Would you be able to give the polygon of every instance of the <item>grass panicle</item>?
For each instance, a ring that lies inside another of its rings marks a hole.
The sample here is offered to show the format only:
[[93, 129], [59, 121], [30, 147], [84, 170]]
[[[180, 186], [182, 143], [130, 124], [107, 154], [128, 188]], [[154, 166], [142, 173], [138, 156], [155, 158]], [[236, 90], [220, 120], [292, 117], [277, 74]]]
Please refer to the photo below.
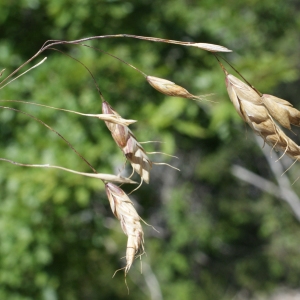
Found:
[[[125, 34], [110, 35], [96, 36], [71, 41], [57, 40], [50, 40], [45, 42], [39, 51], [5, 78], [0, 80], [0, 90], [4, 87], [45, 62], [46, 58], [20, 74], [22, 68], [30, 63], [46, 50], [54, 50], [74, 60], [83, 66], [91, 76], [102, 101], [102, 114], [89, 114], [18, 100], [0, 100], [9, 102], [18, 102], [45, 107], [90, 117], [95, 117], [104, 121], [117, 145], [131, 165], [133, 169], [132, 175], [128, 178], [107, 174], [98, 173], [94, 167], [59, 133], [41, 120], [32, 115], [14, 108], [1, 106], [0, 109], [6, 109], [21, 113], [37, 121], [56, 134], [89, 166], [94, 173], [84, 173], [58, 166], [50, 165], [33, 165], [20, 163], [0, 157], [0, 160], [16, 165], [26, 167], [53, 168], [81, 175], [100, 179], [104, 183], [106, 192], [113, 214], [120, 222], [122, 230], [128, 237], [127, 241], [125, 275], [129, 272], [135, 258], [144, 254], [144, 235], [141, 223], [141, 219], [128, 195], [114, 183], [136, 183], [129, 178], [136, 172], [141, 178], [140, 184], [134, 191], [140, 187], [144, 181], [149, 184], [152, 165], [166, 165], [178, 170], [174, 167], [165, 163], [152, 162], [146, 154], [155, 154], [160, 152], [147, 153], [127, 126], [137, 121], [123, 119], [105, 100], [95, 77], [87, 66], [76, 58], [54, 47], [61, 45], [74, 45], [88, 47], [110, 56], [118, 60], [142, 74], [147, 81], [154, 89], [167, 96], [181, 97], [193, 100], [204, 100], [208, 95], [197, 96], [192, 94], [187, 90], [171, 81], [161, 78], [148, 75], [131, 64], [109, 53], [92, 46], [83, 44], [83, 42], [108, 38], [130, 38], [154, 42], [158, 42], [198, 48], [212, 53], [217, 59], [225, 74], [226, 87], [230, 98], [238, 114], [252, 129], [259, 136], [274, 149], [282, 150], [283, 152], [296, 160], [300, 160], [300, 147], [283, 132], [279, 125], [291, 130], [291, 125], [300, 126], [300, 112], [287, 101], [271, 95], [262, 94], [243, 77], [227, 60], [223, 58], [241, 77], [244, 81], [228, 73], [219, 60], [220, 56], [215, 52], [231, 52], [231, 50], [223, 46], [213, 44], [181, 41]], [[0, 72], [0, 78], [5, 70], [3, 68]]]

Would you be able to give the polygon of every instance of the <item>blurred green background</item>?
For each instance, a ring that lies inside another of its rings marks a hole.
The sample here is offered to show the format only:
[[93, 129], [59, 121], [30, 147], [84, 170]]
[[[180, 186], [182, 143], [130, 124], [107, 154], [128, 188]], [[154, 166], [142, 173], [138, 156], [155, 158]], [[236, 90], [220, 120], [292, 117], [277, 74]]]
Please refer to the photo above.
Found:
[[[153, 89], [138, 72], [110, 57], [94, 50], [72, 45], [58, 47], [84, 63], [92, 72], [105, 98], [123, 117], [140, 121], [131, 127], [139, 141], [158, 140], [164, 143], [144, 145], [147, 151], [161, 151], [178, 156], [179, 160], [160, 155], [152, 156], [153, 161], [169, 163], [180, 168], [181, 173], [164, 166], [153, 166], [150, 185], [145, 184], [130, 196], [142, 218], [156, 228], [159, 233], [144, 224], [146, 255], [142, 257], [144, 273], [140, 274], [140, 263], [137, 259], [127, 277], [130, 294], [128, 295], [122, 271], [112, 278], [113, 272], [125, 265], [126, 238], [110, 209], [102, 183], [97, 180], [55, 170], [23, 168], [0, 162], [0, 299], [13, 300], [134, 299], [171, 300], [194, 299], [272, 299], [273, 295], [285, 290], [288, 295], [300, 286], [300, 224], [289, 205], [280, 199], [280, 175], [272, 172], [272, 165], [287, 167], [292, 162], [285, 158], [276, 163], [276, 153], [271, 164], [261, 150], [263, 142], [257, 143], [250, 129], [240, 120], [227, 95], [222, 71], [213, 55], [199, 49], [123, 38], [95, 40], [88, 44], [109, 52], [134, 65], [146, 73], [173, 81], [197, 95], [214, 93], [210, 100], [201, 102], [164, 96]], [[12, 0], [0, 2], [0, 70], [6, 68], [3, 78], [38, 51], [45, 41], [51, 39], [71, 40], [90, 36], [123, 33], [224, 45], [235, 52], [223, 55], [259, 90], [286, 99], [299, 109], [300, 69], [300, 6], [298, 1], [286, 0], [207, 1], [179, 0], [102, 1], [90, 0]], [[80, 64], [58, 52], [47, 50], [34, 63], [47, 56], [46, 62], [1, 90], [0, 99], [19, 99], [94, 114], [101, 112], [101, 101], [90, 75]], [[5, 109], [0, 109], [0, 157], [31, 164], [54, 164], [84, 172], [91, 171], [55, 134], [28, 117]], [[100, 172], [117, 174], [124, 164], [124, 159], [103, 122], [72, 114], [29, 105], [0, 102], [4, 106], [18, 108], [36, 116], [60, 132]], [[299, 162], [284, 176], [286, 186], [298, 204], [299, 182], [290, 185], [299, 175]], [[267, 191], [247, 182], [259, 175], [257, 182], [263, 183], [262, 178], [275, 185]], [[245, 176], [234, 175], [233, 165], [238, 165]], [[125, 191], [130, 192], [133, 186], [124, 186]], [[291, 135], [299, 143], [299, 137]]]

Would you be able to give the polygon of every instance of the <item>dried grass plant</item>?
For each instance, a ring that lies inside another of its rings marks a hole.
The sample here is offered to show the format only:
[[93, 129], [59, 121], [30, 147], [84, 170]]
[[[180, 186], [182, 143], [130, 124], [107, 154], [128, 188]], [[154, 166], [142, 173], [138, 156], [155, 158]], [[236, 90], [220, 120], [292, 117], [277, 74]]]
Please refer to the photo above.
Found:
[[[232, 51], [222, 46], [204, 43], [186, 42], [124, 34], [96, 36], [72, 41], [52, 40], [46, 41], [38, 52], [0, 82], [0, 90], [4, 87], [28, 72], [45, 62], [46, 58], [21, 74], [17, 75], [24, 66], [30, 63], [48, 49], [61, 52], [80, 63], [89, 72], [93, 79], [98, 92], [102, 101], [102, 114], [88, 114], [29, 102], [10, 100], [0, 100], [8, 102], [19, 102], [32, 105], [37, 105], [52, 109], [58, 109], [70, 113], [75, 113], [87, 117], [92, 117], [104, 121], [115, 142], [131, 165], [133, 169], [141, 178], [141, 183], [150, 183], [150, 173], [155, 163], [150, 160], [147, 153], [128, 126], [136, 121], [122, 118], [110, 105], [105, 99], [93, 75], [85, 65], [76, 59], [53, 47], [64, 44], [86, 47], [102, 52], [115, 58], [142, 74], [147, 82], [155, 89], [161, 93], [166, 95], [186, 98], [194, 100], [202, 100], [206, 96], [196, 96], [183, 87], [165, 79], [148, 75], [127, 62], [100, 49], [84, 44], [85, 41], [108, 38], [132, 38], [155, 42], [169, 43], [183, 46], [194, 47], [214, 53], [219, 52], [229, 52]], [[250, 126], [252, 130], [274, 149], [279, 149], [297, 161], [300, 157], [300, 147], [286, 135], [279, 125], [291, 130], [291, 125], [300, 126], [300, 112], [287, 101], [274, 96], [260, 93], [250, 84], [228, 73], [216, 55], [225, 74], [226, 87], [231, 101], [240, 117]], [[1, 109], [13, 110], [26, 115], [56, 133], [89, 167], [93, 173], [85, 173], [50, 164], [40, 165], [21, 163], [13, 161], [7, 158], [0, 158], [0, 160], [19, 166], [28, 167], [53, 168], [99, 179], [103, 182], [112, 212], [120, 222], [122, 230], [128, 236], [126, 255], [125, 275], [127, 274], [136, 256], [144, 253], [144, 235], [141, 223], [141, 219], [128, 196], [121, 188], [113, 183], [135, 183], [132, 179], [116, 175], [99, 173], [74, 147], [69, 141], [47, 124], [34, 116], [19, 110], [10, 107], [0, 106]], [[0, 77], [5, 71], [1, 70]]]

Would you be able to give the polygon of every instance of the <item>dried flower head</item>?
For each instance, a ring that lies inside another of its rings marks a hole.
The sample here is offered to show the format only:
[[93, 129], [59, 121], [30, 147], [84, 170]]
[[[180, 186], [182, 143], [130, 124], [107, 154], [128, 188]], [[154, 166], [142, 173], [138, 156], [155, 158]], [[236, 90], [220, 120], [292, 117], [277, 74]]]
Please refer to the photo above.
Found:
[[241, 102], [246, 101], [252, 103], [256, 105], [262, 105], [262, 101], [256, 91], [254, 90], [249, 86], [234, 76], [230, 74], [226, 74], [226, 80], [225, 80], [228, 93], [231, 100], [234, 106], [241, 118], [245, 120], [245, 116], [242, 111], [241, 104]]
[[140, 143], [137, 142], [136, 138], [132, 135], [130, 135], [126, 145], [122, 150], [126, 157], [130, 162], [133, 168], [141, 177], [147, 183], [149, 183], [150, 177], [150, 171], [152, 168], [152, 163], [150, 159], [149, 159]]
[[287, 101], [268, 95], [259, 96], [259, 93], [237, 78], [232, 75], [224, 73], [226, 74], [226, 84], [229, 96], [235, 108], [244, 121], [247, 122], [257, 135], [261, 136], [267, 144], [276, 149], [281, 150], [286, 154], [295, 159], [300, 160], [300, 147], [286, 135], [274, 121], [273, 117], [285, 127], [290, 128], [290, 124], [299, 125], [298, 115], [298, 111], [288, 105]]
[[205, 43], [191, 43], [189, 44], [185, 44], [185, 46], [191, 46], [195, 47], [211, 52], [231, 52], [233, 51], [223, 46], [213, 44]]
[[[146, 154], [146, 153], [141, 144], [137, 142], [137, 140], [131, 131], [127, 126], [117, 124], [108, 122], [105, 122], [108, 128], [111, 132], [112, 136], [116, 143], [123, 152], [125, 156], [131, 164], [134, 170], [139, 174], [143, 181], [149, 184], [150, 171], [152, 168], [152, 163]], [[104, 101], [102, 107], [103, 114], [115, 114], [119, 116], [119, 114], [113, 110], [109, 104]]]
[[164, 79], [152, 76], [147, 76], [146, 78], [149, 84], [158, 91], [166, 95], [171, 96], [187, 98], [195, 100], [197, 99], [201, 99], [201, 97], [200, 96], [196, 96], [188, 92], [187, 90], [171, 81]]
[[128, 236], [126, 255], [126, 261], [125, 274], [127, 274], [133, 262], [135, 257], [139, 250], [144, 250], [144, 235], [140, 221], [141, 219], [134, 207], [132, 202], [127, 195], [122, 189], [115, 185], [111, 183], [107, 183], [105, 186], [107, 196], [110, 203], [111, 209], [116, 218], [120, 221], [123, 232]]
[[294, 108], [292, 104], [291, 103], [287, 101], [271, 95], [265, 94], [263, 95], [262, 96], [262, 100], [264, 104], [267, 108], [272, 117], [277, 120], [280, 124], [286, 128], [291, 129], [291, 124], [296, 126], [300, 126], [300, 111]]

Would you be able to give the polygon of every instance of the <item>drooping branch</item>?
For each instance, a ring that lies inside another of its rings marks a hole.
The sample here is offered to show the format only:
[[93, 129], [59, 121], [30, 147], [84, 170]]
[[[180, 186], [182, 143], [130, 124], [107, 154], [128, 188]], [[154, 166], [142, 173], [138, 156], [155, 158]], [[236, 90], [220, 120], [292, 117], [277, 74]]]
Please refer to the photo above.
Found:
[[110, 38], [131, 38], [145, 40], [155, 42], [159, 42], [166, 43], [175, 44], [183, 46], [190, 46], [199, 48], [206, 51], [213, 52], [230, 52], [233, 51], [223, 46], [212, 44], [205, 43], [187, 42], [151, 37], [140, 36], [127, 34], [116, 34], [114, 35], [106, 35], [89, 37], [71, 41], [57, 40], [49, 40], [44, 43], [40, 50], [4, 79], [0, 82], [0, 86], [2, 84], [10, 78], [26, 65], [32, 61], [37, 57], [44, 51], [54, 46], [64, 44], [79, 44], [87, 41], [99, 39]]

